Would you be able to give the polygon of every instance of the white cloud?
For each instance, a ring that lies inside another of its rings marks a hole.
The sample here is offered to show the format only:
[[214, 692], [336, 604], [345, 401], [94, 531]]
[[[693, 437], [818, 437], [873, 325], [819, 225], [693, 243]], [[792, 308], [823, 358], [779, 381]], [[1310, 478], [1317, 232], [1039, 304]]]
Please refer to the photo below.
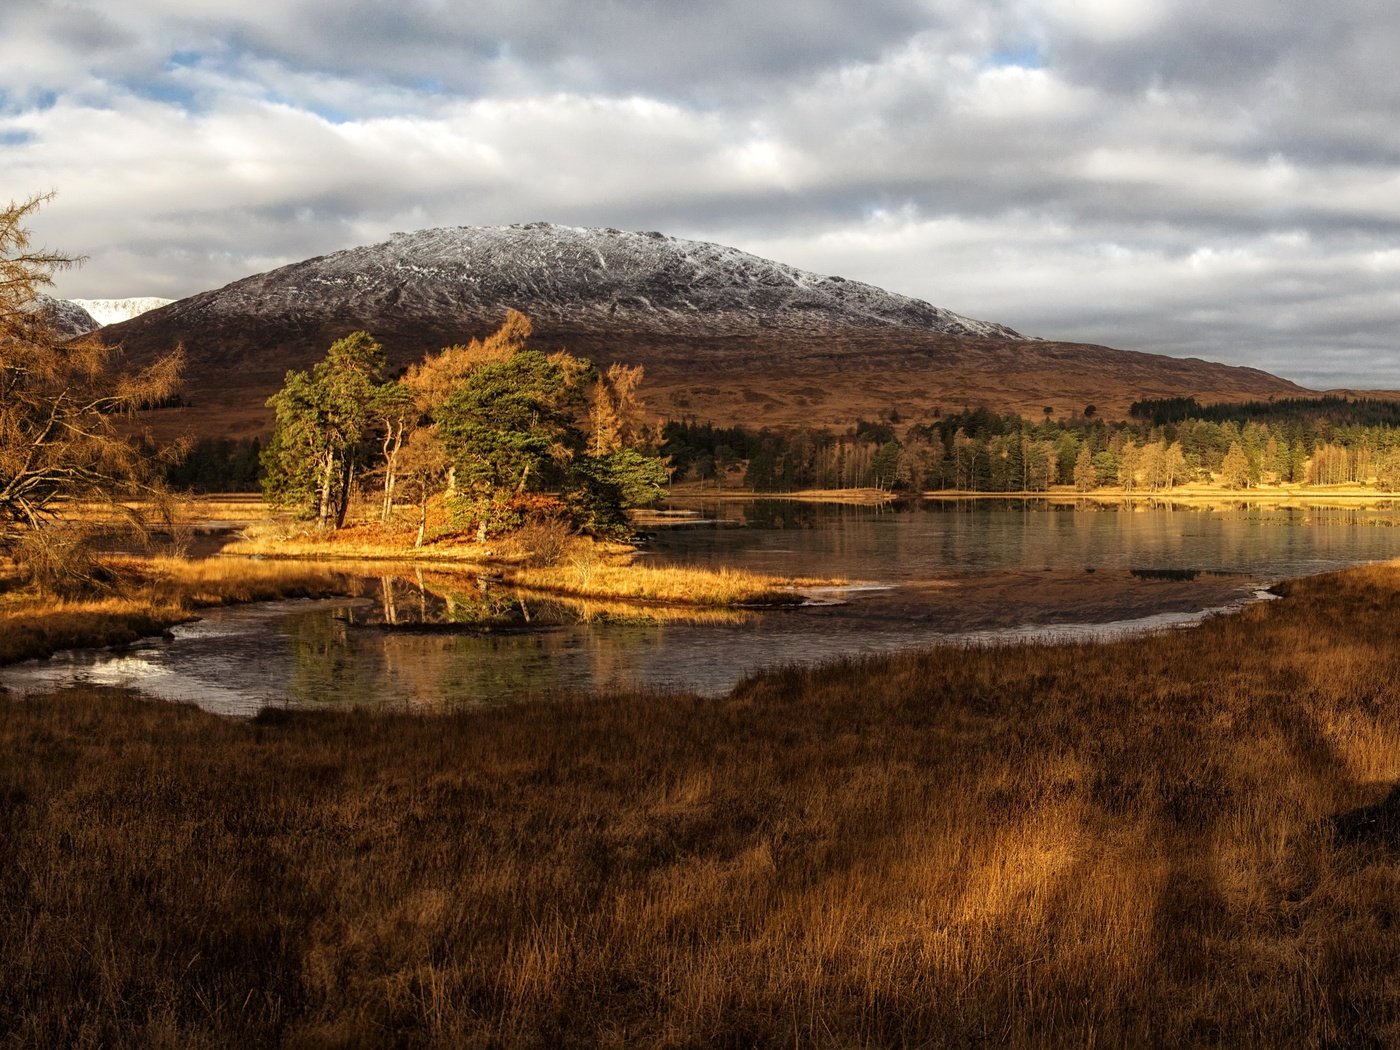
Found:
[[893, 0], [854, 6], [831, 0], [720, 1], [690, 8], [638, 0], [579, 6], [544, 0], [484, 0], [465, 18], [459, 5], [421, 0], [391, 7], [356, 0], [328, 11], [311, 1], [129, 0], [118, 17], [94, 0], [10, 0], [0, 12], [0, 184], [14, 196], [56, 187], [62, 195], [35, 223], [46, 243], [92, 256], [85, 270], [63, 276], [60, 291], [76, 296], [183, 295], [285, 262], [422, 226], [547, 220], [653, 229], [723, 241], [794, 263], [871, 281], [1033, 333], [1256, 364], [1296, 378], [1400, 384], [1389, 335], [1400, 323], [1393, 283], [1400, 237], [1400, 87], [1386, 72], [1400, 43], [1400, 19], [1363, 0], [1206, 3], [1202, 0]]

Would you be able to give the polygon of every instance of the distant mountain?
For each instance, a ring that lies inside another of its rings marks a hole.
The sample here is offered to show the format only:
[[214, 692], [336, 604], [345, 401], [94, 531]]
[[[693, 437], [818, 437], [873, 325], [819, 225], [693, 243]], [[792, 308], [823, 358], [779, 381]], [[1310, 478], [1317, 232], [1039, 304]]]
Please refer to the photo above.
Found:
[[72, 338], [92, 332], [99, 327], [98, 322], [84, 308], [69, 300], [60, 299], [41, 293], [34, 300], [34, 307], [44, 314], [55, 332], [66, 338]]
[[137, 298], [105, 299], [71, 299], [67, 301], [85, 310], [96, 323], [95, 327], [108, 325], [128, 320], [154, 309], [170, 304], [174, 300], [152, 297], [139, 297]]
[[1004, 325], [977, 320], [864, 283], [810, 273], [724, 246], [647, 233], [536, 224], [426, 230], [296, 263], [158, 308], [102, 330], [139, 360], [185, 344], [195, 420], [202, 426], [258, 430], [269, 420], [262, 401], [280, 386], [286, 370], [311, 365], [334, 339], [363, 327], [383, 341], [395, 367], [498, 326], [511, 307], [532, 317], [540, 346], [564, 346], [602, 363], [619, 360], [646, 365], [651, 404], [659, 413], [752, 423], [846, 425], [858, 416], [893, 410], [905, 416], [968, 403], [1039, 413], [1048, 405], [1063, 413], [1089, 402], [1108, 413], [1141, 396], [1265, 397], [1301, 389], [1257, 370], [1028, 339]]

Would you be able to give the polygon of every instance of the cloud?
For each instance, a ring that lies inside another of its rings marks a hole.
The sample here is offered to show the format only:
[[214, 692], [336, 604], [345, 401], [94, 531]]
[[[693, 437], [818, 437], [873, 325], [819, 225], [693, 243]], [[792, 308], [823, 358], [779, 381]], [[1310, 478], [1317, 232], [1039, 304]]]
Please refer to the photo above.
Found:
[[0, 13], [0, 181], [15, 196], [56, 187], [61, 195], [35, 222], [43, 240], [92, 257], [84, 270], [62, 276], [65, 295], [188, 294], [278, 264], [420, 227], [539, 220], [653, 229], [729, 243], [793, 263], [869, 281], [1036, 334], [1252, 364], [1310, 383], [1400, 386], [1395, 281], [1400, 233], [1400, 89], [1386, 71], [1400, 43], [1400, 20], [1365, 0], [1207, 3], [1202, 0], [886, 0], [857, 7], [834, 0], [674, 5], [638, 0], [582, 5], [553, 0], [488, 0], [464, 10], [443, 0], [339, 4], [132, 0], [115, 10], [92, 0], [11, 0]]

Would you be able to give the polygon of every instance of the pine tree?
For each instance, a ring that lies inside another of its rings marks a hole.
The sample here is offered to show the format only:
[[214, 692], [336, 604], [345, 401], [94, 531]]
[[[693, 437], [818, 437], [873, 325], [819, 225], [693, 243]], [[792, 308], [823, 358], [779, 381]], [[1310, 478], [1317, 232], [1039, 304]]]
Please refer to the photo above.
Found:
[[276, 413], [275, 429], [263, 458], [266, 496], [276, 504], [298, 508], [305, 516], [314, 516], [321, 527], [341, 527], [344, 523], [355, 479], [368, 461], [382, 396], [385, 358], [382, 347], [366, 332], [358, 331], [333, 343], [325, 359], [308, 372], [288, 372], [283, 389], [267, 401]]

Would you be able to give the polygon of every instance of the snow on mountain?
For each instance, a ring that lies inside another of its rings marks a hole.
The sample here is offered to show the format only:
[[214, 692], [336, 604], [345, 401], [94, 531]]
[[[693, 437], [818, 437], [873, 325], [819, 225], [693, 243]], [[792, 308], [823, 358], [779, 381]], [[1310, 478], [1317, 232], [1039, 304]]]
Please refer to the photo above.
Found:
[[863, 283], [804, 271], [724, 246], [649, 233], [532, 223], [505, 227], [459, 227], [398, 234], [380, 244], [346, 250], [292, 264], [180, 301], [160, 314], [169, 323], [236, 325], [251, 318], [294, 317], [299, 327], [351, 316], [376, 329], [374, 322], [414, 319], [421, 324], [498, 321], [507, 307], [522, 309], [540, 326], [570, 330], [664, 332], [670, 335], [724, 336], [776, 330], [817, 332], [845, 328], [903, 328], [957, 335], [1010, 339], [1022, 338], [1006, 326], [973, 319]]
[[30, 309], [42, 312], [55, 332], [65, 337], [76, 337], [93, 331], [99, 327], [98, 323], [84, 308], [69, 300], [59, 299], [39, 292], [32, 303]]
[[103, 326], [128, 320], [154, 309], [170, 304], [174, 300], [152, 297], [138, 297], [115, 299], [72, 299], [67, 301], [86, 311], [94, 320], [97, 326]]

